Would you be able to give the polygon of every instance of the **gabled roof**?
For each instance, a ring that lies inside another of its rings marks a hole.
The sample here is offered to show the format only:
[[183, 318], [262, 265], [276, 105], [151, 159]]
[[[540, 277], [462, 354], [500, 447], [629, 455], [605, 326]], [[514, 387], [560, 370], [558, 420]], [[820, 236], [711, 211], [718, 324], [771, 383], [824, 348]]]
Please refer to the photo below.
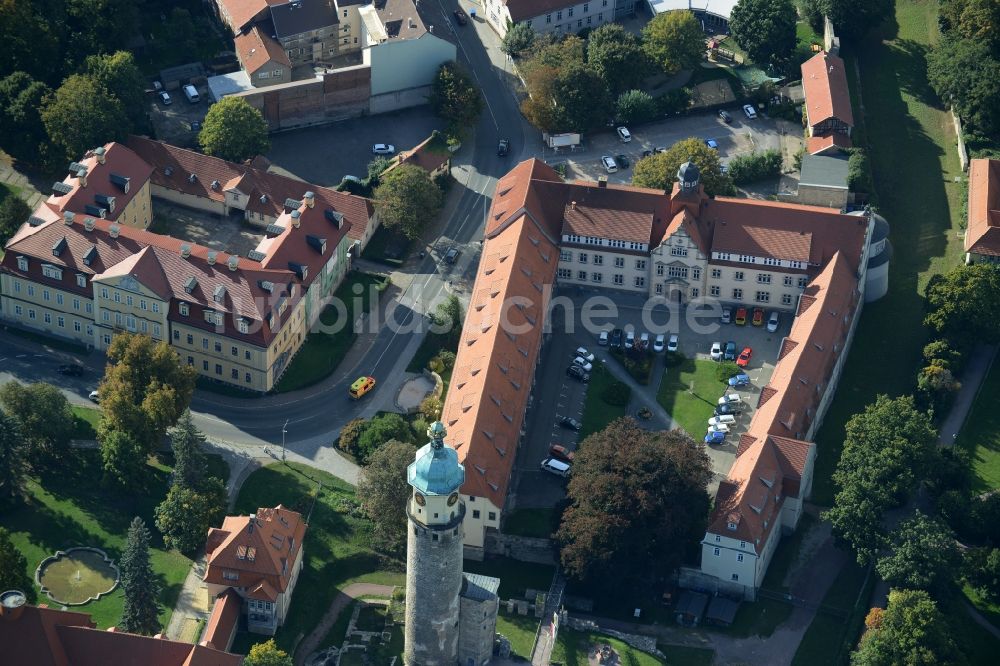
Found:
[[1000, 160], [975, 159], [970, 161], [969, 180], [968, 221], [964, 245], [966, 252], [989, 256], [1000, 256]]
[[279, 5], [272, 5], [270, 13], [274, 26], [276, 35], [280, 38], [286, 38], [303, 33], [317, 30], [339, 24], [336, 5], [333, 0], [291, 0]]
[[201, 644], [218, 649], [223, 645], [227, 643], [237, 625], [242, 608], [243, 601], [239, 594], [230, 589], [217, 597], [213, 605], [209, 618], [202, 636]]
[[851, 147], [852, 143], [850, 136], [840, 133], [831, 133], [833, 134], [810, 136], [806, 142], [806, 150], [809, 154], [814, 156], [823, 155], [835, 155]]
[[219, 7], [224, 20], [228, 23], [234, 34], [238, 34], [255, 18], [271, 6], [283, 4], [289, 0], [214, 0]]
[[[261, 508], [252, 516], [227, 516], [222, 527], [209, 529], [206, 547], [207, 565], [203, 580], [210, 583], [243, 587], [250, 591], [259, 590], [258, 598], [273, 600], [288, 588], [295, 559], [300, 551], [307, 526], [301, 514], [279, 505], [274, 508]], [[235, 572], [239, 574], [238, 581], [226, 580], [224, 572]]]
[[802, 79], [808, 118], [810, 125], [816, 125], [830, 118], [834, 118], [852, 127], [854, 122], [844, 62], [839, 56], [822, 51], [801, 65]]
[[394, 159], [386, 172], [404, 164], [417, 166], [431, 173], [447, 163], [451, 157], [451, 153], [448, 149], [447, 142], [441, 134], [435, 130], [432, 135], [410, 150], [400, 152]]
[[258, 70], [272, 62], [291, 68], [291, 63], [285, 51], [280, 44], [262, 31], [258, 25], [248, 31], [238, 34], [234, 40], [236, 51], [245, 70], [251, 75], [255, 74]]
[[[142, 189], [152, 172], [151, 166], [135, 153], [123, 144], [112, 142], [99, 148], [104, 152], [104, 164], [98, 158], [97, 149], [90, 151], [79, 161], [71, 165], [75, 169], [61, 182], [65, 187], [56, 188], [63, 191], [70, 189], [65, 194], [55, 190], [47, 202], [57, 210], [97, 216], [95, 208], [105, 209], [105, 219], [117, 220], [134, 196]], [[98, 201], [98, 197], [113, 197], [115, 210], [110, 210], [106, 200]], [[82, 186], [82, 179], [78, 176], [80, 166], [86, 169], [86, 186]]]

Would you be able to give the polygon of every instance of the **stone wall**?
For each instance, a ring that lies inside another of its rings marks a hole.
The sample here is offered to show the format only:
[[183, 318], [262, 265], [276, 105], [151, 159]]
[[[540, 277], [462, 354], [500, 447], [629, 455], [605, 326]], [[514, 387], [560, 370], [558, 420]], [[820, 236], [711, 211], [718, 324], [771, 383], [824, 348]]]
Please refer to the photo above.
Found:
[[315, 78], [240, 92], [235, 95], [244, 98], [249, 104], [262, 112], [272, 131], [325, 123], [363, 115], [368, 112], [371, 93], [371, 68], [364, 66], [353, 66], [332, 71]]
[[575, 618], [562, 611], [560, 621], [561, 626], [568, 627], [578, 631], [590, 633], [601, 633], [619, 639], [634, 648], [655, 656], [661, 659], [667, 658], [657, 647], [656, 637], [625, 633], [617, 630], [603, 627], [592, 621]]
[[557, 563], [557, 551], [553, 541], [546, 539], [503, 534], [490, 529], [486, 536], [484, 548], [486, 554], [503, 556], [520, 561], [553, 565]]

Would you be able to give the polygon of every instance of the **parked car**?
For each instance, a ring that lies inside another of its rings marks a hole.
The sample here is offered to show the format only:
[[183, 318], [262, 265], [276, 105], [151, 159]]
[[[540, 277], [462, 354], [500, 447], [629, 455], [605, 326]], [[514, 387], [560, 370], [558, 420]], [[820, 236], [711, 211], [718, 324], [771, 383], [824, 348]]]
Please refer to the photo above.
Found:
[[575, 357], [573, 361], [574, 364], [582, 368], [586, 372], [591, 372], [593, 368], [592, 363], [581, 357]]
[[625, 349], [630, 349], [634, 348], [635, 344], [635, 335], [634, 331], [630, 329], [626, 332], [624, 345]]
[[561, 426], [572, 430], [577, 431], [581, 430], [582, 424], [578, 421], [570, 417], [563, 417], [560, 422]]
[[724, 404], [738, 404], [742, 403], [742, 397], [737, 393], [729, 393], [722, 396], [718, 399], [717, 404], [721, 405]]
[[667, 351], [672, 352], [678, 352], [679, 342], [678, 336], [675, 334], [670, 336], [669, 341], [667, 347]]
[[642, 158], [645, 158], [650, 156], [654, 154], [652, 150], [642, 150]]
[[722, 307], [721, 324], [727, 324], [731, 323], [732, 319], [732, 309], [729, 307]]
[[649, 332], [643, 332], [640, 336], [638, 343], [638, 350], [645, 350], [649, 348], [650, 341]]
[[567, 375], [584, 383], [590, 382], [590, 374], [585, 371], [582, 367], [575, 365], [570, 365], [567, 369]]
[[195, 86], [188, 84], [183, 87], [183, 92], [188, 101], [193, 104], [200, 102], [200, 97]]
[[732, 124], [732, 117], [726, 110], [720, 109], [718, 114], [721, 119], [727, 124]]
[[467, 25], [468, 21], [468, 17], [462, 9], [456, 9], [453, 13], [455, 21], [458, 25], [463, 26]]
[[753, 120], [757, 118], [757, 113], [755, 108], [751, 104], [747, 104], [742, 107], [742, 109], [748, 120]]
[[612, 331], [611, 335], [610, 346], [613, 349], [619, 349], [622, 347], [622, 343], [623, 333], [622, 329], [617, 328]]
[[653, 347], [653, 351], [657, 353], [662, 352], [665, 346], [665, 337], [663, 334], [659, 334], [654, 338]]
[[168, 92], [164, 91], [160, 91], [158, 95], [163, 105], [172, 105], [172, 100]]
[[763, 325], [764, 321], [764, 310], [758, 307], [753, 309], [752, 324], [754, 326], [759, 326]]
[[599, 346], [608, 346], [609, 342], [609, 332], [606, 330], [599, 332], [598, 341]]
[[714, 342], [711, 347], [710, 354], [711, 359], [715, 361], [719, 361], [722, 359], [723, 355], [722, 347], [720, 342]]
[[628, 169], [630, 166], [630, 162], [626, 155], [622, 154], [618, 154], [615, 159], [618, 164], [619, 168], [624, 169]]
[[497, 154], [502, 157], [508, 155], [509, 151], [509, 138], [503, 138], [499, 140], [498, 146], [498, 150]]
[[92, 401], [96, 403], [100, 403], [100, 396], [98, 390], [94, 390], [89, 393], [88, 398]]
[[627, 128], [623, 126], [619, 126], [616, 131], [620, 139], [623, 143], [627, 143], [632, 140], [632, 136], [630, 132]]
[[585, 347], [580, 347], [575, 350], [574, 356], [580, 357], [589, 362], [593, 362], [595, 359], [595, 355], [587, 350]]
[[735, 319], [735, 324], [741, 326], [745, 325], [747, 321], [747, 310], [744, 306], [737, 309]]
[[607, 173], [615, 173], [618, 171], [618, 167], [613, 157], [606, 155], [601, 158], [602, 164]]
[[459, 250], [453, 247], [448, 250], [445, 256], [445, 261], [450, 264], [454, 264], [456, 261], [459, 254]]
[[714, 412], [714, 416], [733, 415], [738, 415], [742, 413], [743, 409], [742, 405], [716, 405]]
[[728, 425], [723, 423], [719, 423], [714, 425], [708, 426], [708, 433], [727, 433], [731, 431]]
[[718, 150], [718, 144], [716, 140], [709, 138], [710, 139], [705, 139], [705, 143], [709, 148], [714, 150]]
[[66, 364], [58, 366], [57, 372], [64, 375], [78, 377], [84, 374], [84, 367], [76, 364]]
[[395, 147], [390, 144], [378, 143], [374, 144], [372, 152], [377, 155], [391, 155], [395, 153]]
[[736, 423], [736, 417], [732, 415], [723, 415], [719, 416], [714, 416], [708, 419], [708, 426], [719, 424], [728, 424], [730, 425]]
[[744, 347], [739, 356], [736, 360], [736, 363], [739, 367], [744, 368], [748, 365], [752, 357], [752, 348], [748, 346]]
[[772, 333], [776, 332], [779, 326], [779, 315], [777, 311], [772, 311], [769, 317], [767, 324], [767, 330]]
[[722, 432], [710, 432], [705, 435], [704, 442], [706, 444], [721, 444], [725, 442], [726, 437], [726, 433]]
[[200, 132], [202, 126], [201, 122], [197, 121], [193, 121], [190, 123], [190, 127], [191, 131], [196, 132]]
[[574, 453], [562, 445], [555, 444], [550, 446], [549, 451], [549, 455], [553, 458], [568, 463], [573, 463]]
[[735, 360], [737, 352], [736, 342], [732, 341], [728, 341], [726, 344], [724, 354], [723, 356], [724, 360], [730, 361]]
[[744, 373], [741, 373], [729, 378], [728, 385], [732, 388], [739, 388], [749, 386], [750, 382], [750, 379], [748, 375]]
[[542, 470], [561, 477], [569, 477], [571, 468], [569, 464], [552, 458], [547, 458], [541, 462], [540, 466]]

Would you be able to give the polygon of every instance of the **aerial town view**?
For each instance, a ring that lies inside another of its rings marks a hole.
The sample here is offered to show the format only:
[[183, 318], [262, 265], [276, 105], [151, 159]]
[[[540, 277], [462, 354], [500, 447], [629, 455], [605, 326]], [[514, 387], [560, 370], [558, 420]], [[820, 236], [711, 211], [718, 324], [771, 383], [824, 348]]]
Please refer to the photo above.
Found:
[[1000, 652], [1000, 238], [1000, 0], [0, 0], [0, 666], [910, 666], [998, 664]]

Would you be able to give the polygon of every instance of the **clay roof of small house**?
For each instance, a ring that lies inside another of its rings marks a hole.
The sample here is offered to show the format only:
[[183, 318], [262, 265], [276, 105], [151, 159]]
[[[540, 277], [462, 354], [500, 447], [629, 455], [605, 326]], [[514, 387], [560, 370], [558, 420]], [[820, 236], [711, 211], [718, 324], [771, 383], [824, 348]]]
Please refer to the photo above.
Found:
[[995, 257], [1000, 256], [1000, 160], [976, 159], [970, 161], [968, 196], [968, 221], [964, 245], [966, 252]]
[[[270, 590], [283, 593], [287, 590], [295, 560], [301, 548], [307, 526], [301, 514], [279, 505], [274, 508], [261, 508], [252, 516], [226, 516], [220, 531], [210, 530], [206, 546], [207, 564], [203, 579], [207, 582], [222, 585], [237, 585], [250, 590], [259, 588], [264, 591]], [[226, 580], [224, 572], [233, 572], [239, 575], [238, 581]], [[220, 533], [224, 533], [220, 544], [219, 539]]]
[[822, 51], [801, 65], [802, 80], [809, 121], [811, 125], [816, 125], [830, 118], [838, 119], [849, 126], [853, 126], [853, 115], [844, 61], [839, 56]]
[[266, 65], [273, 62], [291, 68], [291, 63], [286, 52], [279, 43], [261, 30], [260, 26], [255, 26], [248, 31], [237, 34], [234, 40], [235, 49], [244, 68], [251, 76]]

